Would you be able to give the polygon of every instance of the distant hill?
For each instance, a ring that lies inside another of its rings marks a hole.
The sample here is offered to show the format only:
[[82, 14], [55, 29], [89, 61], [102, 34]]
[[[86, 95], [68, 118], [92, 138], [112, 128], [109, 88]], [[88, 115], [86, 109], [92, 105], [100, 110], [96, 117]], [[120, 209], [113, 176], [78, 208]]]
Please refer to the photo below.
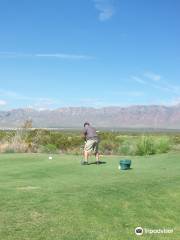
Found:
[[25, 120], [32, 119], [33, 123], [33, 127], [73, 127], [77, 128], [81, 127], [85, 121], [89, 121], [97, 127], [112, 128], [159, 128], [176, 129], [180, 129], [180, 105], [171, 106], [149, 105], [150, 106], [142, 105], [137, 106], [123, 107], [108, 107], [98, 108], [72, 107], [61, 108], [54, 110], [46, 110], [40, 111], [32, 109], [15, 109], [8, 111], [0, 111], [0, 128], [9, 127], [21, 127]]

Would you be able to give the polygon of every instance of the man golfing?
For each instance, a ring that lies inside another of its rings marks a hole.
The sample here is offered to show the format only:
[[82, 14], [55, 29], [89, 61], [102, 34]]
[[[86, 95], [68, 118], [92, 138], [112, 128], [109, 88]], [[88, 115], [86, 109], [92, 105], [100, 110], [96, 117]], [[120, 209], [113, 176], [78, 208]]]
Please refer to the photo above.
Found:
[[97, 134], [96, 129], [91, 126], [90, 123], [86, 122], [84, 124], [84, 128], [83, 133], [85, 141], [84, 152], [84, 162], [83, 160], [81, 164], [84, 165], [88, 165], [88, 158], [91, 152], [93, 152], [95, 155], [96, 159], [96, 163], [99, 164], [99, 156], [98, 149], [99, 139]]

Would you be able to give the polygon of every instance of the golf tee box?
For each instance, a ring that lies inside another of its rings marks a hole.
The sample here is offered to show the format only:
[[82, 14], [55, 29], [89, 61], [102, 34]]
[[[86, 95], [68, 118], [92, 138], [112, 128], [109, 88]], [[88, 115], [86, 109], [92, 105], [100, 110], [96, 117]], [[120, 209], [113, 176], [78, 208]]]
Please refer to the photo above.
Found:
[[124, 160], [120, 160], [119, 163], [119, 169], [123, 170], [127, 170], [130, 169], [131, 164], [131, 160], [125, 159]]

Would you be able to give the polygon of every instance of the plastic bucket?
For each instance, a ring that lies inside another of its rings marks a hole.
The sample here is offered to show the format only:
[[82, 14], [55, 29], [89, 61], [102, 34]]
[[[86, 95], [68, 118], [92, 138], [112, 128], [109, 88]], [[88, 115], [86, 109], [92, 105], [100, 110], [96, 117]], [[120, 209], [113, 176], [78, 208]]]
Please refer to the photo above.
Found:
[[130, 169], [131, 164], [131, 160], [123, 159], [125, 160], [120, 160], [119, 164], [120, 166], [121, 171], [122, 170], [126, 170]]

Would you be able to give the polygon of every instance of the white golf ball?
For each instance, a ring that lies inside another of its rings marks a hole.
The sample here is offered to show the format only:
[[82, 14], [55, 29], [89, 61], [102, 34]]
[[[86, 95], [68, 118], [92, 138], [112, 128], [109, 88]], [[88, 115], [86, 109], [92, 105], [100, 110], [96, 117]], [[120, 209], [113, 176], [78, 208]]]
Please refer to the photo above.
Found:
[[120, 169], [120, 166], [118, 166], [118, 169]]
[[49, 156], [49, 160], [52, 160], [52, 156]]

